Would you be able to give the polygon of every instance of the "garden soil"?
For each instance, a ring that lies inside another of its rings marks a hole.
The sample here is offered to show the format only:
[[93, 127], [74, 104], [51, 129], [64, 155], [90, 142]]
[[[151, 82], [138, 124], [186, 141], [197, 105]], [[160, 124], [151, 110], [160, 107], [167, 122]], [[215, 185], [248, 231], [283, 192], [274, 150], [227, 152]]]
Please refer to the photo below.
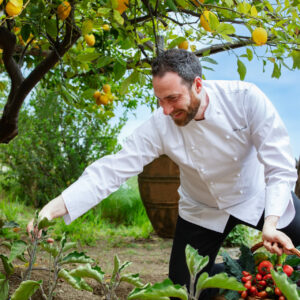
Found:
[[[121, 263], [128, 261], [132, 263], [126, 268], [124, 273], [139, 273], [142, 283], [151, 283], [160, 282], [167, 278], [168, 274], [168, 265], [172, 243], [172, 239], [162, 239], [154, 235], [148, 239], [141, 239], [137, 240], [132, 238], [115, 237], [111, 240], [101, 240], [97, 241], [95, 246], [85, 246], [83, 247], [79, 245], [77, 251], [84, 252], [95, 260], [98, 266], [107, 274], [105, 279], [108, 280], [113, 268], [113, 259], [116, 254]], [[55, 300], [91, 300], [104, 300], [106, 299], [96, 281], [92, 280], [86, 280], [93, 288], [93, 292], [75, 290], [62, 280], [59, 280], [56, 290]], [[48, 273], [45, 269], [48, 265], [48, 254], [43, 252], [38, 254], [38, 257], [35, 268], [37, 269], [32, 271], [31, 279], [36, 280], [43, 280], [43, 285], [46, 293], [49, 285], [47, 283]], [[14, 291], [19, 286], [21, 279], [21, 274], [24, 269], [21, 261], [15, 263], [17, 266], [15, 274], [10, 277], [10, 291]], [[127, 283], [121, 283], [117, 290], [117, 294], [120, 300], [125, 300], [133, 287]], [[240, 254], [237, 248], [225, 249], [234, 259]], [[41, 294], [37, 291], [31, 298], [33, 300], [42, 300]], [[217, 262], [221, 262], [221, 257], [218, 256]], [[3, 254], [4, 249], [0, 246], [0, 250]], [[2, 270], [2, 264], [0, 264], [0, 273]]]

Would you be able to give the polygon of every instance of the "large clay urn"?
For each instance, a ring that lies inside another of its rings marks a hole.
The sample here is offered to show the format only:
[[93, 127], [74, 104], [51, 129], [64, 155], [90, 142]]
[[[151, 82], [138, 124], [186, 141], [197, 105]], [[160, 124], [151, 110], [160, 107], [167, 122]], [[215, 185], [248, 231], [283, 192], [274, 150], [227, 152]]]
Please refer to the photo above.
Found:
[[173, 238], [178, 214], [178, 204], [179, 196], [177, 190], [180, 183], [178, 166], [166, 155], [162, 155], [151, 163], [145, 166], [143, 172], [138, 175], [138, 181], [140, 194], [149, 218], [155, 231], [160, 237], [167, 238]]

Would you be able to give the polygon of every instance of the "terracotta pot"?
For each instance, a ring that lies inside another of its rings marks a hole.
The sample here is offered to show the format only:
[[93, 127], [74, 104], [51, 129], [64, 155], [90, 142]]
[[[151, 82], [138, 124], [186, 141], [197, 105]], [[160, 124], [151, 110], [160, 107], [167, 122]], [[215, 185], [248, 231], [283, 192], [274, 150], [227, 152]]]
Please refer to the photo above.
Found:
[[180, 184], [179, 173], [179, 168], [168, 156], [162, 155], [157, 159], [145, 166], [143, 172], [138, 175], [138, 179], [140, 194], [148, 215], [148, 216], [155, 231], [160, 237], [167, 238], [173, 238], [178, 214], [178, 204], [179, 196], [177, 190]]

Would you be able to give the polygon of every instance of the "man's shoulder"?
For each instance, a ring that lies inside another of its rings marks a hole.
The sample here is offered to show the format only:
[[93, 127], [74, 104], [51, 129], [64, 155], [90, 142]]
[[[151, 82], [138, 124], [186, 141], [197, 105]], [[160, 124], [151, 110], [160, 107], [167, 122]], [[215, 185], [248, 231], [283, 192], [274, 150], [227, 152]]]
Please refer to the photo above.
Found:
[[239, 93], [249, 89], [254, 86], [254, 84], [249, 82], [237, 80], [203, 80], [204, 87], [209, 88], [216, 91], [227, 93]]

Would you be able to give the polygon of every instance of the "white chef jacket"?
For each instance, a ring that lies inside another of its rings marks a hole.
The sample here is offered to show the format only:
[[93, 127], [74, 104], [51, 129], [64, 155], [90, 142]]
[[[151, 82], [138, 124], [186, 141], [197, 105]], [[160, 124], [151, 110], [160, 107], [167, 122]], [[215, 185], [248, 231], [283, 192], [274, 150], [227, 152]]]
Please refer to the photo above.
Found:
[[193, 120], [183, 127], [177, 126], [170, 116], [164, 115], [161, 108], [157, 109], [148, 121], [135, 130], [131, 136], [127, 138], [122, 150], [115, 154], [104, 157], [96, 161], [86, 168], [82, 176], [62, 193], [68, 213], [64, 218], [67, 224], [80, 216], [116, 190], [125, 180], [142, 172], [144, 166], [163, 154], [167, 154], [180, 168], [179, 207], [179, 215], [185, 220], [218, 232], [223, 232], [230, 215], [253, 225], [257, 224], [265, 208], [265, 217], [269, 215], [280, 216], [277, 228], [286, 227], [296, 215], [291, 195], [297, 176], [294, 159], [291, 152], [289, 138], [283, 123], [271, 102], [254, 84], [237, 81], [202, 81], [209, 98], [209, 103], [205, 113], [205, 119], [200, 121]]

